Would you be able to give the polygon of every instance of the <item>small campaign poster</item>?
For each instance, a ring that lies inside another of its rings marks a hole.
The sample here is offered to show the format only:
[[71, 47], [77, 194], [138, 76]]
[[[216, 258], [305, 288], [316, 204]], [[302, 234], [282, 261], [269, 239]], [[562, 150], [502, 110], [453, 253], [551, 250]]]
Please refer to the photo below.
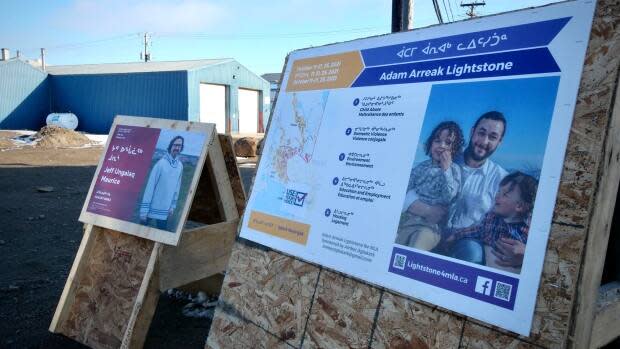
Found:
[[526, 336], [530, 330], [561, 172], [595, 6], [593, 1], [578, 0], [434, 27], [295, 51], [289, 55], [260, 163], [239, 236], [298, 257]]
[[214, 125], [185, 122], [175, 120], [155, 119], [132, 117], [117, 117], [111, 129], [105, 151], [98, 167], [80, 217], [81, 221], [139, 236], [176, 246], [185, 221], [196, 183], [201, 173], [209, 142], [213, 135]]

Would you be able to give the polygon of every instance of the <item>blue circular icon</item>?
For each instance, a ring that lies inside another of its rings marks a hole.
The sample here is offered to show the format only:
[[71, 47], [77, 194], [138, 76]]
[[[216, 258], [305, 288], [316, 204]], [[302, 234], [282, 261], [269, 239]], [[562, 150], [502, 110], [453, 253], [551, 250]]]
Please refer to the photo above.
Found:
[[347, 136], [351, 134], [352, 130], [351, 128], [347, 128], [345, 132], [345, 133]]
[[342, 152], [339, 156], [339, 160], [342, 161], [345, 159], [345, 154], [343, 153]]
[[328, 207], [328, 209], [326, 209], [324, 213], [326, 217], [329, 217], [331, 213], [331, 211]]
[[353, 105], [356, 106], [359, 104], [359, 98], [357, 98], [353, 101]]
[[339, 182], [339, 181], [338, 177], [334, 177], [333, 182], [332, 180], [333, 185], [337, 185]]

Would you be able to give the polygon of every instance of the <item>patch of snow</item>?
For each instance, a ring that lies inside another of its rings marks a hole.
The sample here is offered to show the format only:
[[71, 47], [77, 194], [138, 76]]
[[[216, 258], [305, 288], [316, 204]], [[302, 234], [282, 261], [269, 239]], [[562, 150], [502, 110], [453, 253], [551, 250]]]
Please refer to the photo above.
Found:
[[102, 134], [104, 135], [98, 134], [90, 134], [84, 133], [85, 136], [95, 143], [94, 145], [100, 145], [102, 146], [106, 144], [108, 136], [107, 134]]

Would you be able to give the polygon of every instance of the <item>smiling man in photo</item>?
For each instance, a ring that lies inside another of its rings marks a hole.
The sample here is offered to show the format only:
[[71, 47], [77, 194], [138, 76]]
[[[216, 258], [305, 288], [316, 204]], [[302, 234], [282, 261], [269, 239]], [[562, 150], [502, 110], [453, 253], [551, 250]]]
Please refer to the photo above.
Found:
[[183, 170], [183, 165], [179, 158], [179, 154], [183, 151], [184, 145], [184, 138], [181, 136], [176, 136], [170, 142], [167, 149], [167, 153], [154, 165], [149, 176], [140, 207], [140, 220], [141, 224], [155, 227], [164, 230], [168, 230], [168, 220], [173, 215], [177, 202], [181, 185], [181, 181]]

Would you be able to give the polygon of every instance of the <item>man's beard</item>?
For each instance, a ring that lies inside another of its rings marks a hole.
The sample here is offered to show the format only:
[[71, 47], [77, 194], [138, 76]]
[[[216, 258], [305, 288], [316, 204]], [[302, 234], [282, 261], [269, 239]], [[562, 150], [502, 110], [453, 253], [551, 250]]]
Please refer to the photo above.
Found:
[[484, 149], [486, 150], [484, 155], [482, 156], [477, 155], [473, 148], [475, 148], [474, 147], [471, 142], [470, 142], [465, 150], [465, 156], [470, 158], [477, 162], [483, 161], [490, 157], [494, 152], [497, 149]]

